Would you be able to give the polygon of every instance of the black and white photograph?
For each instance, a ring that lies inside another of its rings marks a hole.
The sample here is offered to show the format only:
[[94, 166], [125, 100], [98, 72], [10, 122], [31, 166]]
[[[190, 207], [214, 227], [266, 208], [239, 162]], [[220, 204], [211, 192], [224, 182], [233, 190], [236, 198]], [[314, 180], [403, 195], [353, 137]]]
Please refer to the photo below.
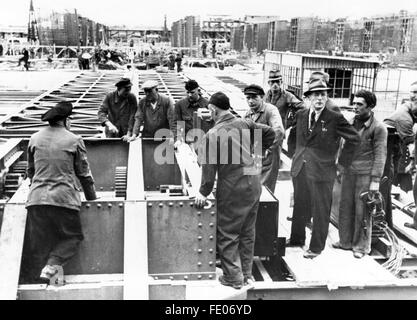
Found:
[[155, 1], [133, 0], [2, 0], [0, 12], [0, 300], [111, 300], [160, 301], [151, 311], [156, 317], [261, 319], [258, 313], [267, 300], [417, 300], [417, 183], [416, 179], [417, 111], [417, 4], [415, 0], [380, 1], [376, 0], [276, 0], [205, 1], [201, 0]]

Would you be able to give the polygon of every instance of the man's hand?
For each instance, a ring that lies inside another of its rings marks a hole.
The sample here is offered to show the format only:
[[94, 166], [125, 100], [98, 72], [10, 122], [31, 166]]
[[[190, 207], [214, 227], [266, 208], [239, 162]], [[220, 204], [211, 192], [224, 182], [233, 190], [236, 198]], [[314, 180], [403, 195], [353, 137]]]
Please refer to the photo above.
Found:
[[134, 135], [131, 135], [127, 141], [127, 142], [131, 142], [137, 139], [137, 135], [133, 134]]
[[371, 181], [369, 188], [369, 192], [370, 191], [374, 192], [379, 191], [379, 186], [380, 186], [379, 182]]
[[130, 142], [130, 139], [132, 135], [130, 135], [132, 134], [128, 132], [128, 133], [121, 138], [124, 142]]
[[106, 122], [106, 127], [107, 127], [110, 133], [114, 134], [118, 134], [119, 130], [109, 121]]
[[204, 196], [200, 193], [199, 193], [196, 195], [195, 202], [196, 207], [200, 209], [204, 207], [206, 204], [207, 197]]

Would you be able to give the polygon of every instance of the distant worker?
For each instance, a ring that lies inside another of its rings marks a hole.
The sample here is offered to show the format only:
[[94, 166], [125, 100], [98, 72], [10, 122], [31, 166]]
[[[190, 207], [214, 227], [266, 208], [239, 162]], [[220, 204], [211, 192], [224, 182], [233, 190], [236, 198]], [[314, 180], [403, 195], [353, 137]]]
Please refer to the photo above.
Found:
[[208, 195], [212, 192], [217, 173], [216, 199], [217, 203], [217, 246], [223, 272], [219, 279], [221, 284], [239, 289], [244, 285], [250, 285], [253, 281], [252, 270], [255, 236], [255, 226], [261, 191], [260, 176], [252, 156], [250, 141], [246, 141], [245, 137], [249, 137], [257, 130], [255, 137], [260, 136], [260, 141], [255, 141], [264, 150], [269, 148], [275, 139], [273, 128], [251, 121], [235, 117], [229, 110], [230, 106], [229, 98], [222, 92], [217, 92], [211, 96], [208, 106], [216, 125], [203, 137], [199, 150], [199, 161], [202, 166], [202, 176], [200, 188], [195, 200], [197, 209], [203, 207], [206, 203]]
[[386, 217], [388, 225], [392, 228], [392, 218], [391, 201], [390, 197], [392, 184], [400, 186], [401, 189], [407, 192], [413, 189], [412, 180], [412, 174], [415, 167], [414, 151], [415, 143], [414, 145], [415, 135], [413, 129], [414, 124], [417, 123], [417, 82], [413, 82], [410, 87], [410, 99], [397, 108], [391, 115], [383, 121], [388, 127], [388, 140], [387, 161], [383, 175], [388, 177], [388, 181], [385, 185], [381, 186], [381, 192], [384, 196], [386, 204]]
[[134, 117], [137, 110], [137, 100], [134, 94], [131, 93], [132, 82], [127, 78], [121, 78], [115, 85], [118, 89], [107, 94], [99, 108], [98, 113], [98, 118], [102, 126], [105, 126], [105, 134], [106, 138], [121, 138], [127, 142], [132, 135], [134, 122]]
[[325, 106], [327, 99], [327, 93], [329, 89], [324, 81], [317, 79], [310, 82], [308, 89], [304, 94], [308, 109], [301, 110], [296, 115], [296, 146], [291, 168], [291, 175], [293, 179], [294, 191], [294, 206], [290, 238], [287, 244], [289, 246], [304, 246], [306, 238], [305, 227], [311, 217], [313, 218], [312, 234], [309, 248], [304, 254], [305, 258], [316, 258], [324, 249], [329, 227], [333, 186], [336, 175], [336, 158], [339, 148], [339, 140], [341, 136], [345, 141], [337, 166], [338, 170], [350, 167], [355, 149], [359, 146], [360, 140], [359, 135], [353, 126], [349, 124], [341, 113], [328, 110]]
[[205, 42], [203, 42], [201, 47], [202, 51], [203, 58], [206, 58], [207, 56], [206, 49], [207, 51], [207, 43]]
[[244, 91], [248, 104], [250, 108], [245, 115], [245, 119], [250, 119], [254, 122], [270, 126], [275, 131], [275, 138], [274, 142], [269, 149], [266, 150], [262, 160], [262, 166], [261, 183], [270, 189], [271, 192], [274, 193], [279, 169], [279, 162], [281, 147], [285, 132], [283, 126], [281, 117], [277, 108], [269, 103], [262, 101], [265, 93], [262, 87], [253, 84], [246, 87]]
[[158, 92], [158, 82], [154, 80], [148, 80], [143, 83], [142, 88], [146, 96], [140, 100], [137, 111], [135, 115], [135, 119], [132, 138], [131, 137], [130, 142], [138, 137], [142, 126], [142, 137], [154, 138], [156, 132], [160, 129], [167, 129], [172, 130], [174, 125], [174, 107], [173, 100], [169, 97]]
[[333, 247], [346, 250], [352, 250], [354, 257], [361, 258], [365, 255], [370, 253], [371, 249], [372, 231], [372, 217], [361, 197], [364, 192], [375, 193], [379, 191], [380, 183], [383, 172], [386, 159], [387, 149], [387, 130], [385, 125], [376, 119], [372, 110], [376, 106], [377, 100], [375, 94], [369, 91], [364, 90], [360, 90], [354, 94], [353, 105], [355, 108], [355, 117], [353, 121], [353, 126], [359, 133], [361, 139], [361, 143], [359, 147], [353, 154], [353, 159], [350, 167], [345, 167], [342, 177], [341, 198], [340, 203], [338, 228], [340, 241], [333, 244]]
[[175, 104], [175, 118], [173, 124], [173, 131], [175, 142], [176, 147], [182, 140], [188, 143], [193, 141], [187, 141], [187, 135], [190, 130], [194, 128], [193, 120], [194, 112], [200, 109], [208, 110], [208, 100], [202, 96], [198, 83], [194, 80], [190, 80], [185, 83], [185, 88], [187, 92], [187, 97], [180, 100]]
[[41, 119], [49, 122], [49, 126], [32, 135], [28, 147], [28, 167], [27, 172], [31, 183], [26, 205], [28, 210], [26, 247], [28, 254], [24, 261], [30, 266], [29, 281], [36, 282], [40, 279], [47, 281], [57, 273], [60, 267], [64, 265], [76, 254], [80, 243], [83, 239], [82, 227], [79, 214], [81, 203], [80, 193], [76, 181], [80, 181], [86, 200], [93, 200], [97, 198], [93, 179], [87, 158], [87, 152], [82, 138], [70, 132], [71, 123], [70, 118], [73, 108], [71, 102], [59, 102], [56, 106], [45, 113]]
[[25, 48], [23, 48], [22, 54], [24, 55], [19, 59], [18, 63], [18, 67], [20, 66], [22, 62], [24, 62], [24, 66], [27, 71], [29, 70], [29, 51]]
[[180, 53], [178, 53], [175, 59], [175, 62], [177, 66], [177, 71], [178, 73], [182, 71], [181, 65], [182, 63], [182, 58]]
[[214, 38], [212, 41], [212, 45], [211, 49], [212, 53], [212, 58], [216, 58], [216, 41]]
[[290, 111], [294, 110], [298, 110], [304, 108], [304, 103], [292, 93], [288, 91], [283, 88], [282, 76], [279, 70], [271, 70], [269, 73], [268, 83], [270, 87], [266, 94], [264, 98], [266, 102], [271, 104], [277, 107], [280, 113], [284, 127], [284, 129], [288, 129], [292, 124], [288, 118], [290, 115]]

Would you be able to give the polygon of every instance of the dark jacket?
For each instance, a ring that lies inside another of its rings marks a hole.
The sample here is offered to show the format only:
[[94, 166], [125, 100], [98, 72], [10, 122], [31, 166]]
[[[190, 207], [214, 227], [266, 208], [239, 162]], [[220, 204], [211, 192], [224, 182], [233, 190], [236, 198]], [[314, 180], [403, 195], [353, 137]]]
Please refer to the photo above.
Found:
[[[245, 183], [253, 178], [260, 186], [259, 173], [255, 175], [255, 162], [252, 156], [252, 151], [251, 144], [241, 143], [244, 136], [243, 130], [248, 130], [252, 135], [255, 129], [260, 129], [262, 133], [262, 149], [264, 150], [270, 147], [275, 139], [275, 134], [272, 128], [268, 126], [256, 123], [250, 120], [246, 120], [236, 117], [230, 113], [218, 119], [217, 120], [214, 127], [207, 132], [202, 139], [199, 149], [199, 161], [202, 167], [202, 177], [200, 189], [200, 193], [205, 196], [208, 196], [212, 190], [217, 172], [218, 176], [217, 193], [221, 198], [227, 195], [222, 192], [218, 192], [228, 190], [229, 195], [232, 187], [236, 185], [244, 178]], [[241, 148], [233, 148], [239, 146]], [[247, 174], [250, 172], [254, 174]]]
[[353, 153], [360, 143], [360, 138], [358, 132], [347, 121], [342, 114], [324, 108], [319, 117], [311, 133], [309, 135], [309, 109], [299, 111], [296, 116], [296, 148], [291, 168], [291, 174], [294, 178], [299, 174], [304, 164], [307, 177], [316, 181], [333, 181], [336, 175], [336, 158], [339, 146], [339, 137], [346, 139], [338, 162], [346, 168], [352, 163]]
[[413, 125], [417, 122], [417, 118], [411, 114], [411, 102], [407, 102], [403, 104], [395, 111], [388, 117], [384, 121], [385, 123], [393, 127], [395, 127], [402, 141], [406, 144], [413, 143], [414, 139]]
[[153, 138], [157, 130], [162, 129], [168, 129], [172, 130], [173, 126], [174, 118], [174, 108], [172, 99], [165, 95], [158, 93], [157, 103], [155, 109], [153, 109], [151, 104], [146, 97], [141, 99], [139, 102], [139, 106], [135, 116], [135, 122], [133, 132], [137, 136], [139, 133], [140, 126], [144, 125], [142, 136], [145, 137], [151, 137]]
[[[134, 116], [137, 110], [137, 100], [134, 94], [130, 93], [127, 97], [123, 99], [118, 97], [117, 90], [107, 94], [99, 108], [98, 113], [98, 118], [101, 124], [104, 126], [106, 121], [110, 121], [114, 125], [116, 126], [119, 131], [118, 137], [121, 137], [129, 132], [131, 133], [133, 129], [134, 121]], [[111, 134], [106, 131], [106, 137], [114, 137]]]
[[174, 137], [177, 138], [178, 121], [185, 121], [185, 133], [184, 131], [185, 137], [189, 130], [193, 129], [193, 113], [199, 109], [202, 108], [208, 109], [208, 100], [205, 98], [200, 96], [199, 100], [195, 102], [190, 102], [189, 97], [179, 100], [175, 105], [175, 117], [173, 123], [173, 129]]
[[289, 123], [288, 118], [291, 110], [295, 110], [304, 108], [304, 103], [293, 94], [283, 89], [281, 89], [275, 96], [272, 92], [272, 90], [268, 90], [264, 98], [265, 102], [269, 103], [277, 107], [280, 113], [285, 130], [292, 125], [291, 120]]
[[376, 120], [372, 112], [371, 117], [365, 123], [363, 128], [359, 132], [361, 140], [359, 148], [354, 152], [352, 164], [349, 168], [349, 172], [356, 174], [364, 174], [371, 175], [372, 181], [379, 182], [383, 172], [387, 154], [387, 129], [384, 124]]
[[82, 138], [72, 133], [62, 126], [50, 126], [39, 131], [32, 136], [29, 142], [28, 149], [28, 176], [31, 180], [31, 184], [26, 207], [37, 205], [49, 205], [68, 208], [75, 210], [79, 210], [81, 205], [80, 189], [78, 186], [77, 177], [83, 187], [85, 196], [87, 200], [92, 200], [96, 199], [96, 195], [94, 185], [94, 181], [89, 166], [86, 149]]

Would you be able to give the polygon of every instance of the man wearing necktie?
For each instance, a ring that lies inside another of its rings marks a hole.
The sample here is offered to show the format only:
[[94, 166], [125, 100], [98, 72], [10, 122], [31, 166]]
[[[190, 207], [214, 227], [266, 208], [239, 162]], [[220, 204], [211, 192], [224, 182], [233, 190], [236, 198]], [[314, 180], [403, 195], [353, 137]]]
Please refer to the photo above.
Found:
[[309, 108], [299, 111], [296, 116], [296, 147], [291, 169], [291, 174], [293, 178], [294, 192], [294, 207], [290, 239], [287, 245], [294, 246], [303, 246], [305, 242], [305, 227], [309, 217], [313, 217], [312, 235], [309, 248], [304, 254], [304, 258], [313, 258], [319, 255], [324, 249], [327, 236], [330, 217], [333, 184], [336, 176], [336, 159], [340, 137], [344, 138], [345, 142], [337, 166], [339, 170], [350, 165], [352, 161], [352, 156], [360, 141], [359, 134], [346, 120], [341, 113], [329, 110], [325, 106], [328, 97], [327, 93], [329, 89], [324, 81], [320, 79], [310, 81], [308, 89], [304, 94]]

